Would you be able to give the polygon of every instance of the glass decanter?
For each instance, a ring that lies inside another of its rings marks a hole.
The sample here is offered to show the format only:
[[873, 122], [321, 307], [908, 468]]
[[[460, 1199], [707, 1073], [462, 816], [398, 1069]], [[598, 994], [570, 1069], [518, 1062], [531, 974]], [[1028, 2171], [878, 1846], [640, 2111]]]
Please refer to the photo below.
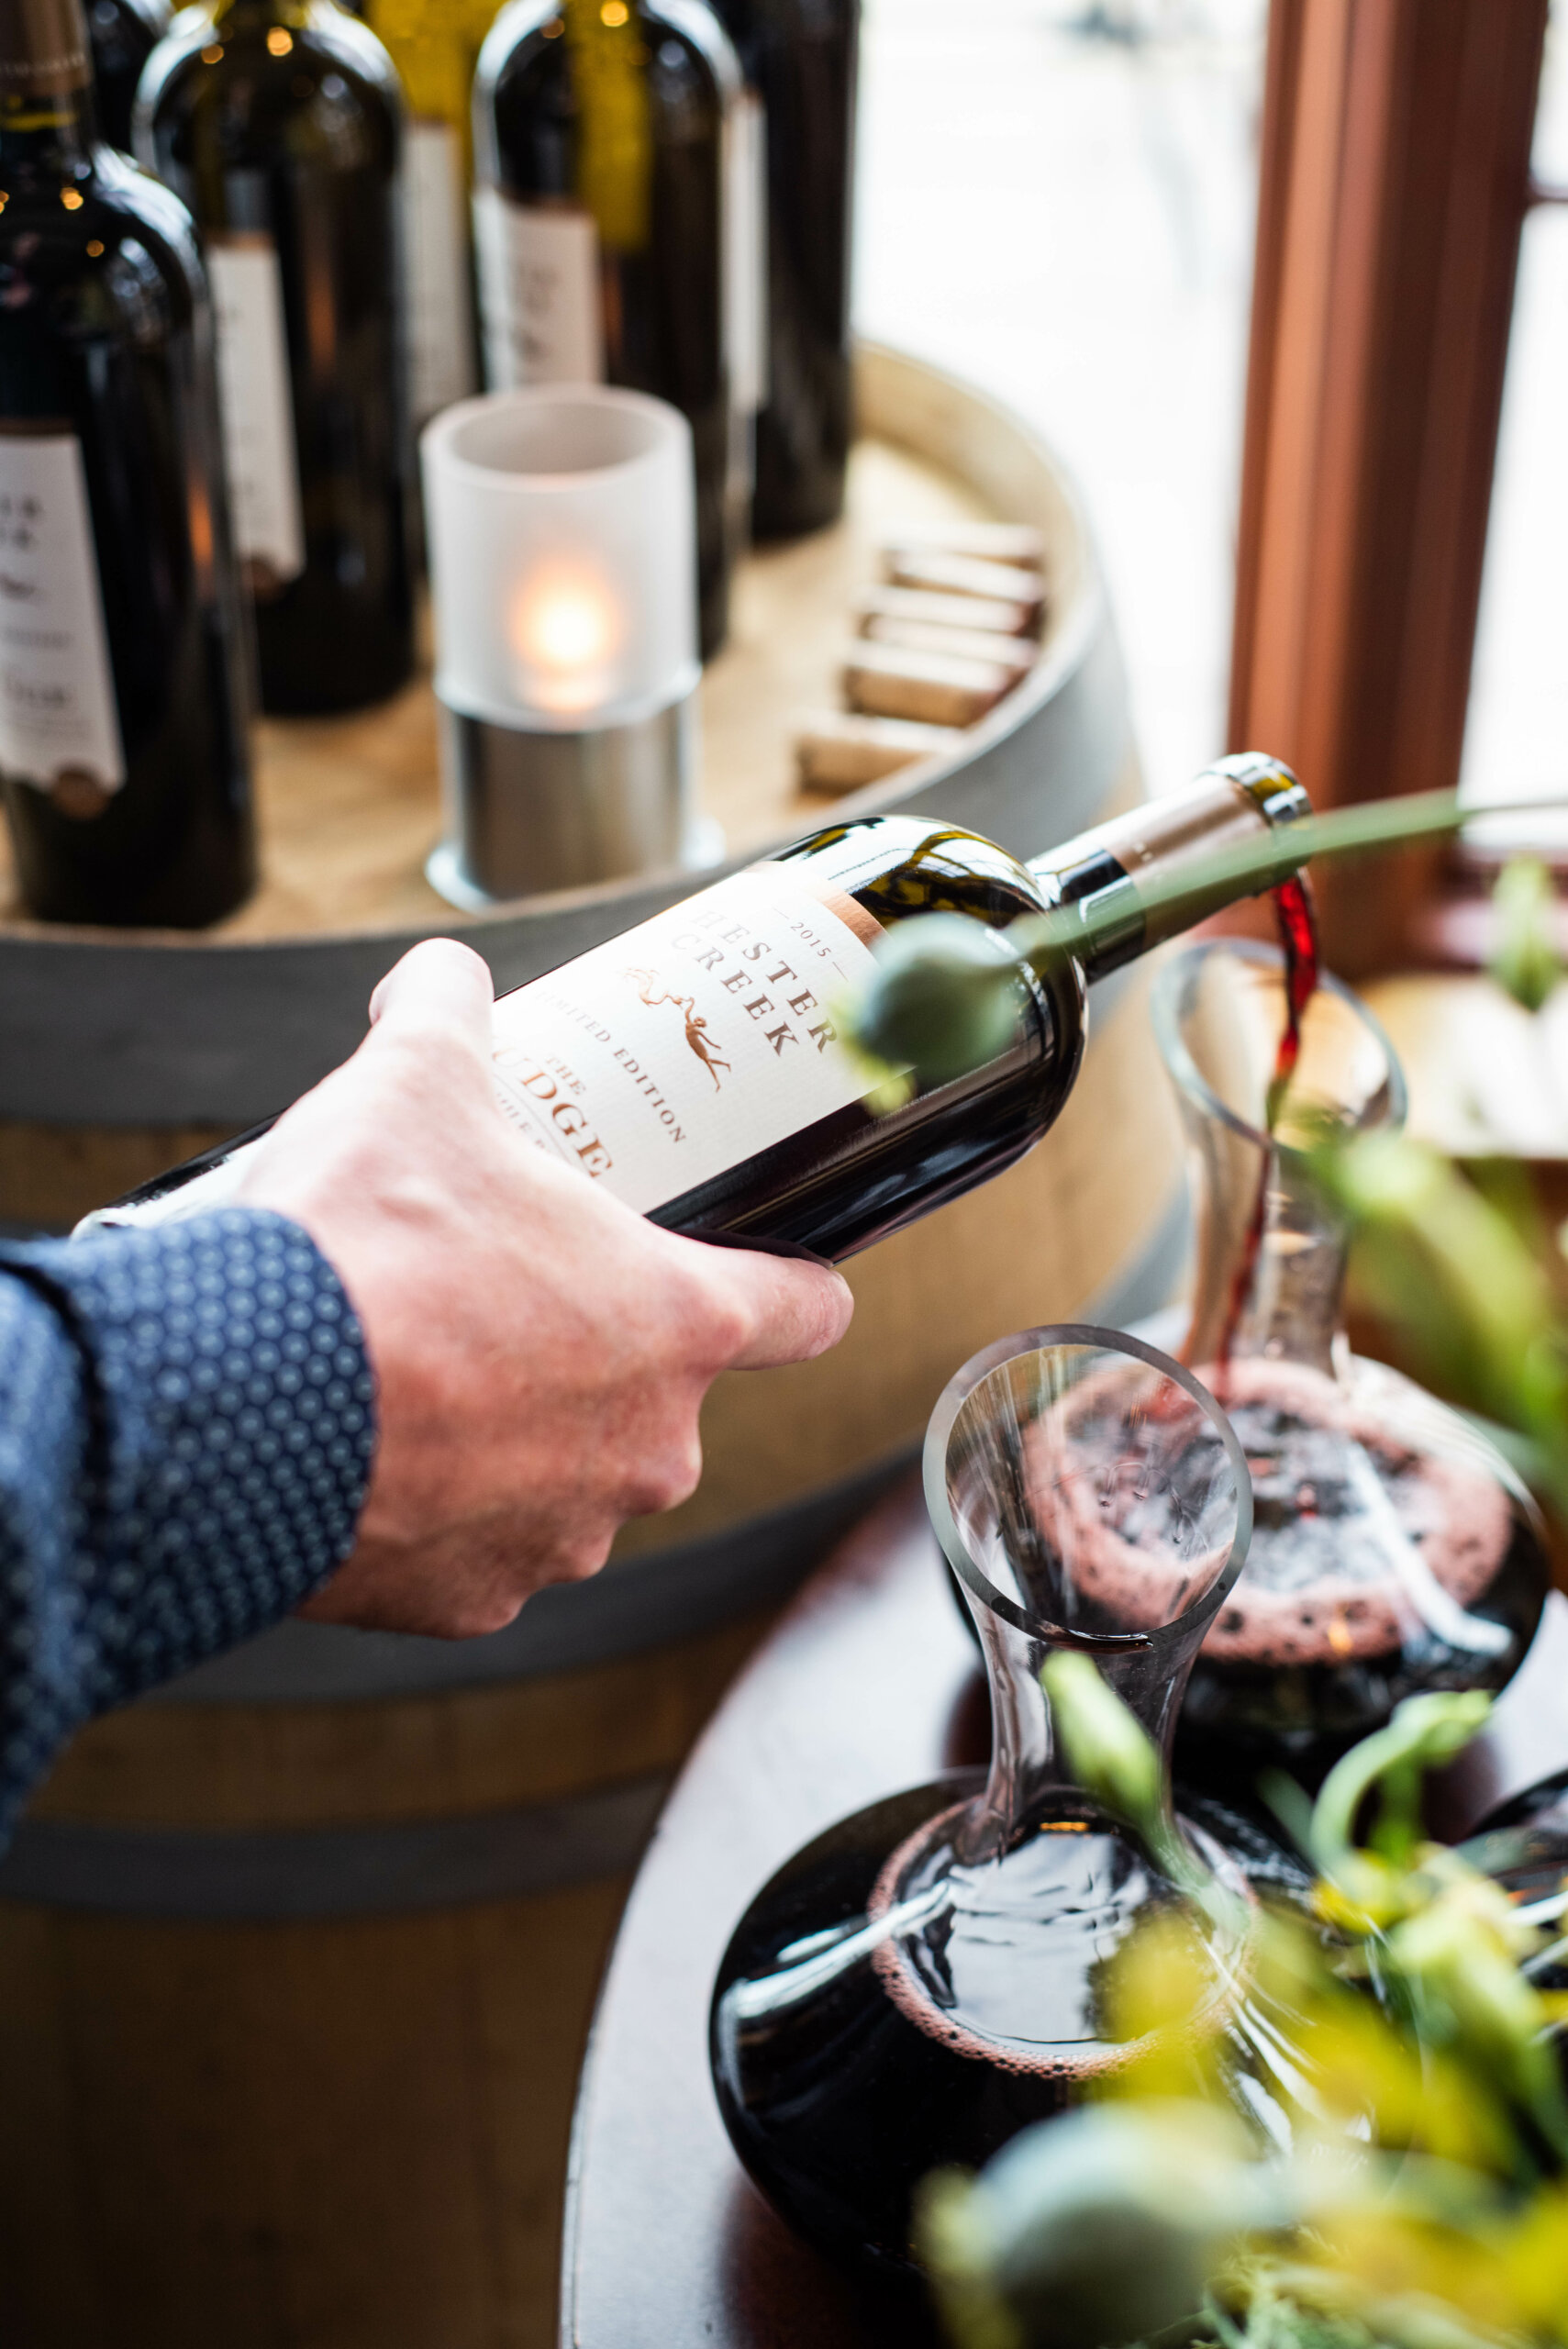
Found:
[[1254, 1528], [1246, 1571], [1208, 1631], [1188, 1683], [1177, 1746], [1177, 1780], [1244, 1802], [1263, 1762], [1281, 1764], [1313, 1788], [1345, 1748], [1382, 1725], [1400, 1699], [1427, 1689], [1498, 1688], [1512, 1677], [1534, 1635], [1549, 1583], [1547, 1561], [1532, 1504], [1500, 1453], [1456, 1415], [1394, 1370], [1351, 1355], [1341, 1322], [1348, 1236], [1312, 1177], [1305, 1145], [1329, 1126], [1350, 1134], [1399, 1127], [1407, 1107], [1403, 1078], [1390, 1044], [1364, 1006], [1337, 980], [1324, 978], [1305, 1010], [1298, 1064], [1268, 1130], [1267, 1098], [1286, 1015], [1283, 956], [1268, 946], [1225, 940], [1182, 952], [1159, 974], [1152, 999], [1156, 1033], [1186, 1128], [1196, 1238], [1195, 1286], [1184, 1358], [1221, 1402], [1244, 1448], [1254, 1493]]
[[988, 1672], [994, 1737], [991, 1768], [914, 1788], [846, 1820], [798, 1853], [759, 1894], [735, 1932], [715, 1985], [710, 2050], [719, 2107], [740, 2160], [784, 2216], [832, 2256], [893, 2282], [915, 2277], [908, 2236], [914, 2189], [942, 2164], [979, 2165], [1024, 2126], [1055, 2113], [1135, 2050], [1111, 2034], [1102, 2001], [1106, 1966], [1140, 1919], [1173, 1908], [1191, 1919], [1216, 2031], [1236, 2008], [1253, 1910], [1241, 1872], [1201, 1829], [1186, 1831], [1227, 1896], [1199, 1913], [1154, 1854], [1078, 1784], [1054, 1730], [1040, 1667], [1064, 1649], [1085, 1653], [1167, 1755], [1189, 1663], [1242, 1567], [1251, 1515], [1247, 1471], [1223, 1413], [1191, 1375], [1138, 1340], [1080, 1326], [1014, 1335], [976, 1356], [944, 1391], [924, 1451], [928, 1508], [973, 1615]]

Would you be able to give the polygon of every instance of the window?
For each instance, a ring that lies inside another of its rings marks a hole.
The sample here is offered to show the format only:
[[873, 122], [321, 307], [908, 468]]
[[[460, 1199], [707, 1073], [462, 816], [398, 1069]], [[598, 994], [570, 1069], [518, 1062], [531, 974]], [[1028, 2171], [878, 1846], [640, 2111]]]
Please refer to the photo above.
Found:
[[[1478, 807], [1504, 801], [1568, 796], [1568, 4], [1554, 0], [1537, 114], [1532, 161], [1537, 187], [1555, 191], [1558, 201], [1535, 205], [1523, 230], [1461, 785]], [[1479, 823], [1467, 837], [1483, 849], [1529, 840], [1568, 858], [1568, 809], [1531, 818]]]
[[1007, 402], [1058, 448], [1083, 489], [1127, 657], [1136, 734], [1151, 788], [1177, 786], [1223, 747], [1266, 0], [866, 0], [862, 90], [856, 317], [860, 330], [949, 368]]

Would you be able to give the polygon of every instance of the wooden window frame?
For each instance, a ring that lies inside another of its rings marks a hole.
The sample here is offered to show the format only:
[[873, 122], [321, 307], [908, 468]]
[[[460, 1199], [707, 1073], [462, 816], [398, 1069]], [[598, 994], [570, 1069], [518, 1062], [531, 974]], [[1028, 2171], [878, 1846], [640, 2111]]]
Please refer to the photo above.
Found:
[[[1549, 0], [1272, 0], [1266, 70], [1229, 728], [1231, 748], [1267, 748], [1292, 761], [1321, 807], [1458, 783], [1521, 230], [1530, 203], [1562, 199], [1532, 181], [1529, 163]], [[1324, 892], [1325, 940], [1333, 966], [1358, 977], [1451, 950], [1456, 932], [1433, 913], [1464, 890], [1462, 860], [1439, 852], [1340, 869]]]

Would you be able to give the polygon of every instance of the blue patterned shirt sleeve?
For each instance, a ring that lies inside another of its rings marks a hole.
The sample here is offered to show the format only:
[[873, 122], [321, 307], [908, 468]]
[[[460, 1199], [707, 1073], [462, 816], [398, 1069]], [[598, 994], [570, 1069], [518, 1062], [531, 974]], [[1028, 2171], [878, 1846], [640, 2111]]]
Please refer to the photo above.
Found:
[[0, 1243], [0, 1845], [25, 1796], [65, 1738], [85, 1720], [263, 1629], [298, 1606], [349, 1553], [368, 1482], [376, 1433], [373, 1382], [361, 1329], [338, 1276], [303, 1229], [268, 1211], [235, 1207], [150, 1230], [109, 1231], [73, 1242]]

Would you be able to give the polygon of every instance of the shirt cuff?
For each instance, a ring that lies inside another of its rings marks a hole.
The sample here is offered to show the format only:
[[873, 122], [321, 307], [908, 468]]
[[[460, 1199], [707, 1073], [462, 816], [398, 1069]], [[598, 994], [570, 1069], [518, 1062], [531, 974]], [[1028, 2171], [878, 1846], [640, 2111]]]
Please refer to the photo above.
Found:
[[360, 1324], [335, 1270], [303, 1229], [271, 1211], [236, 1206], [147, 1230], [107, 1230], [77, 1241], [5, 1248], [0, 1262], [51, 1300], [77, 1343], [89, 1426], [82, 1481], [76, 1652], [79, 1719], [130, 1697], [261, 1631], [294, 1609], [325, 1580], [351, 1549], [377, 1441], [374, 1384]]

